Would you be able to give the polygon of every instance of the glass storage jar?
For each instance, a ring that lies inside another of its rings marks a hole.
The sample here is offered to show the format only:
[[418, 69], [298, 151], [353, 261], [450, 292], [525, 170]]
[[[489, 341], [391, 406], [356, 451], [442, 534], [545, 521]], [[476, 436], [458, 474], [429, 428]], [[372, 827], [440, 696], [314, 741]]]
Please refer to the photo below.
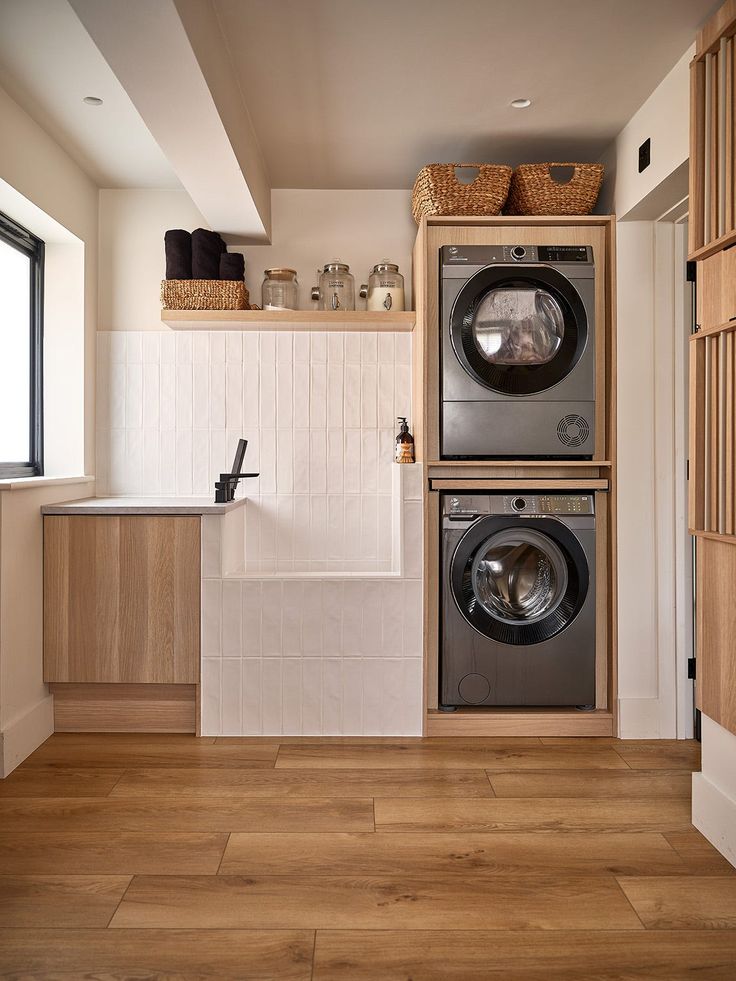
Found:
[[373, 267], [368, 283], [361, 285], [360, 296], [367, 299], [367, 311], [401, 311], [405, 310], [404, 287], [404, 278], [399, 272], [399, 266], [386, 260], [382, 260]]
[[262, 286], [262, 310], [298, 310], [298, 291], [299, 287], [296, 270], [287, 268], [272, 268], [264, 271], [265, 277]]
[[312, 299], [318, 301], [318, 310], [355, 310], [355, 288], [354, 277], [349, 271], [349, 266], [338, 259], [334, 259], [325, 264], [319, 276], [319, 286], [313, 287], [311, 293]]

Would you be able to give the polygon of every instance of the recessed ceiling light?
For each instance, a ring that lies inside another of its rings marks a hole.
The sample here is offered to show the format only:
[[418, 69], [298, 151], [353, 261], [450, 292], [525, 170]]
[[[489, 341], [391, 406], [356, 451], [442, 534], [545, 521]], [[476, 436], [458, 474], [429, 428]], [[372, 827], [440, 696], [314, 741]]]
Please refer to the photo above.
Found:
[[531, 104], [531, 100], [528, 98], [518, 98], [513, 100], [510, 104], [513, 108], [519, 109], [528, 108]]
[[103, 104], [103, 100], [101, 98], [93, 96], [87, 96], [83, 98], [83, 102], [88, 105], [95, 106], [99, 106]]

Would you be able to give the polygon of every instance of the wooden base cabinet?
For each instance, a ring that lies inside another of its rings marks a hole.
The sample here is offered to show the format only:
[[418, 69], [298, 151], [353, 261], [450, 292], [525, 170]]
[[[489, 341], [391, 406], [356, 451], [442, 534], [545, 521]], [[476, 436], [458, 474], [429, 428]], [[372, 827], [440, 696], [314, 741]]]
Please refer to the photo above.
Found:
[[[44, 517], [44, 680], [55, 686], [73, 684], [76, 703], [84, 702], [84, 686], [89, 686], [89, 702], [97, 704], [103, 687], [118, 685], [121, 697], [130, 695], [130, 686], [172, 686], [185, 686], [188, 699], [193, 702], [200, 672], [200, 518], [187, 516], [82, 515]], [[154, 718], [146, 726], [154, 729], [157, 700], [142, 692], [133, 702], [151, 707]], [[63, 692], [56, 686], [57, 698], [63, 702]], [[142, 716], [138, 726], [147, 724]]]

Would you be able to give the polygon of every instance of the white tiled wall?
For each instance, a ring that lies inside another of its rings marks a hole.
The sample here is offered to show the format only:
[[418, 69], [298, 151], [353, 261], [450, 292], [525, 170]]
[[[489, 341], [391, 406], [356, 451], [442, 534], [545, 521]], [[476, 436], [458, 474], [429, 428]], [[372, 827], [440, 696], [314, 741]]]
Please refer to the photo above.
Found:
[[166, 495], [210, 494], [217, 475], [230, 467], [239, 435], [248, 438], [247, 468], [260, 471], [261, 477], [244, 485], [241, 492], [256, 500], [248, 515], [247, 558], [249, 571], [326, 571], [375, 572], [391, 570], [391, 467], [397, 416], [411, 414], [411, 335], [399, 333], [327, 333], [120, 331], [98, 333], [98, 494]]
[[[398, 534], [399, 567], [394, 574], [312, 574], [303, 579], [292, 573], [226, 575], [227, 560], [223, 546], [230, 533], [228, 525], [237, 511], [222, 517], [203, 517], [202, 656], [202, 735], [278, 734], [417, 735], [421, 733], [422, 684], [421, 495], [421, 466], [393, 466], [392, 483], [402, 517]], [[247, 538], [251, 502], [245, 505]]]
[[[230, 466], [238, 437], [249, 439], [246, 469], [260, 470], [260, 478], [240, 486], [247, 499], [245, 519], [203, 518], [202, 731], [204, 735], [293, 734], [420, 735], [422, 696], [421, 553], [422, 539], [421, 466], [397, 466], [392, 462], [397, 415], [409, 415], [411, 404], [411, 339], [409, 334], [348, 333], [99, 332], [98, 336], [98, 495], [208, 495], [218, 474]], [[241, 550], [245, 564], [232, 560]]]

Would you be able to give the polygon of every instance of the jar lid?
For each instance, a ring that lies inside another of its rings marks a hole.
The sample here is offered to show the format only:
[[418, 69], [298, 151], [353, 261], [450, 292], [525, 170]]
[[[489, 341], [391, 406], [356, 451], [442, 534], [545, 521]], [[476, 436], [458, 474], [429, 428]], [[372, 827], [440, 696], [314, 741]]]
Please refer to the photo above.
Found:
[[264, 270], [264, 274], [268, 279], [283, 280], [288, 280], [296, 277], [297, 275], [296, 270], [288, 268], [277, 267], [277, 268], [268, 269]]
[[323, 272], [349, 271], [349, 265], [338, 259], [331, 259], [323, 266]]
[[389, 272], [398, 273], [399, 269], [399, 265], [386, 260], [382, 260], [372, 268], [374, 273]]

